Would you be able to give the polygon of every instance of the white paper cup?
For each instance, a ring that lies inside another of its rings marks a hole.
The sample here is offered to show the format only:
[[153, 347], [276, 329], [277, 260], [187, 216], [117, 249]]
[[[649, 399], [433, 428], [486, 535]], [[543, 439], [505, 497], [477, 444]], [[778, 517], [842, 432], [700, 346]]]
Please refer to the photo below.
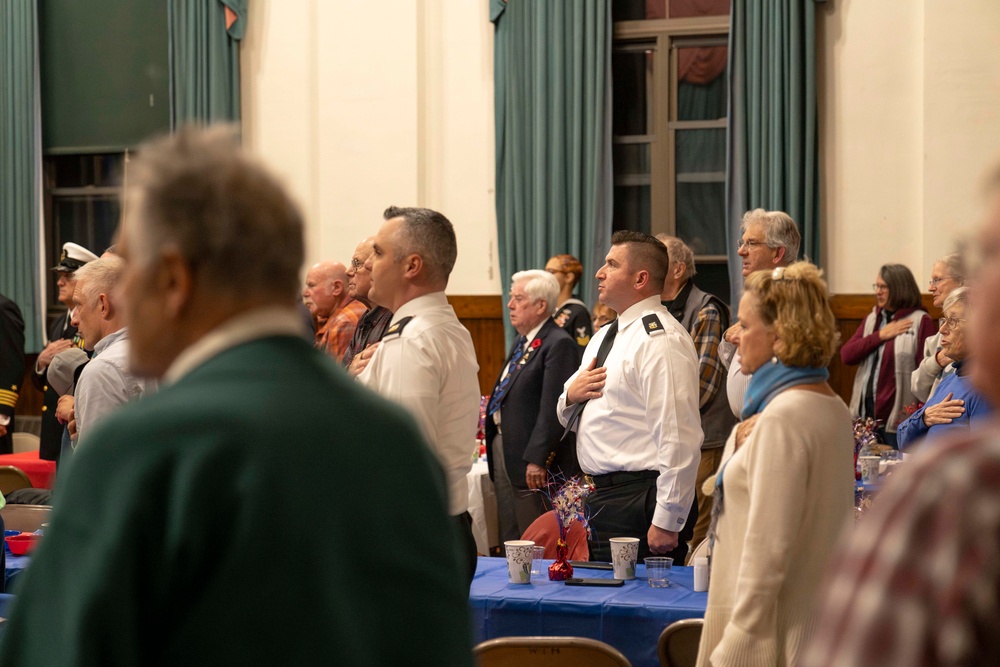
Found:
[[533, 555], [534, 542], [526, 540], [513, 540], [504, 542], [507, 561], [509, 582], [516, 584], [526, 584], [530, 583]]
[[877, 482], [879, 474], [879, 467], [881, 460], [880, 456], [859, 456], [861, 466], [862, 482], [866, 484], [872, 484]]
[[611, 549], [614, 578], [617, 579], [628, 580], [635, 579], [635, 572], [638, 553], [639, 542], [639, 538], [629, 537], [615, 537], [609, 539]]

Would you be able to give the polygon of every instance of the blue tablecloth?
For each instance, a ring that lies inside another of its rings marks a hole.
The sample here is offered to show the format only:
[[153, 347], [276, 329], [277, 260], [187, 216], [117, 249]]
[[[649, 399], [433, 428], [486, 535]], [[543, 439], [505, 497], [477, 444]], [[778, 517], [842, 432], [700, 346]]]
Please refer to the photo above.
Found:
[[22, 572], [27, 567], [31, 560], [30, 556], [16, 556], [10, 553], [6, 553], [5, 584], [5, 591], [11, 594], [14, 583]]
[[[639, 564], [636, 580], [626, 581], [621, 588], [568, 587], [562, 582], [551, 582], [545, 572], [527, 585], [508, 584], [505, 558], [480, 558], [470, 597], [475, 642], [506, 636], [579, 636], [603, 641], [617, 648], [637, 667], [658, 667], [656, 648], [659, 635], [666, 626], [677, 620], [704, 617], [708, 593], [693, 593], [693, 569], [688, 567], [672, 568], [669, 588], [655, 589], [648, 586], [643, 565]], [[612, 571], [577, 569], [574, 576], [589, 578], [613, 578]]]

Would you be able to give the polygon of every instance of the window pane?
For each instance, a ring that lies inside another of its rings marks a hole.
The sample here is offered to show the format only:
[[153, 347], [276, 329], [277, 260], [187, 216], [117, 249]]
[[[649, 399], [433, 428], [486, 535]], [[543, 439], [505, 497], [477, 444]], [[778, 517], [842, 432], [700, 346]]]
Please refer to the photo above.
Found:
[[54, 166], [55, 187], [107, 186], [120, 184], [122, 154], [118, 153], [113, 154], [52, 156], [47, 158]]
[[614, 204], [613, 231], [623, 230], [640, 231], [650, 234], [650, 186], [646, 185], [639, 186], [614, 186]]
[[690, 245], [696, 254], [726, 254], [725, 233], [725, 128], [702, 130], [679, 130], [675, 133], [676, 149], [676, 181], [675, 196], [677, 235]]
[[630, 144], [616, 143], [613, 147], [613, 169], [615, 175], [636, 174], [650, 174], [650, 145], [646, 143], [636, 143]]
[[724, 127], [716, 129], [690, 130], [677, 130], [675, 134], [676, 148], [676, 169], [679, 180], [704, 180], [708, 178], [714, 180], [724, 180], [725, 152], [726, 131]]
[[613, 134], [618, 135], [648, 135], [652, 130], [653, 57], [654, 49], [650, 44], [628, 45], [628, 49], [615, 49], [612, 56], [613, 80]]
[[[724, 16], [730, 14], [730, 0], [669, 0], [669, 8], [670, 18], [682, 18], [704, 16]], [[661, 4], [659, 0], [652, 0]]]
[[724, 255], [727, 251], [725, 239], [725, 182], [693, 183], [678, 182], [676, 188], [676, 212], [677, 236], [686, 242], [697, 255]]
[[[63, 243], [74, 242], [84, 246], [99, 256], [110, 246], [120, 218], [120, 205], [118, 199], [111, 197], [56, 197], [52, 199], [53, 243], [50, 249], [49, 268], [58, 263]], [[58, 289], [53, 278], [50, 282], [50, 303], [54, 308], [58, 302]]]
[[678, 63], [677, 120], [714, 120], [725, 118], [727, 113], [727, 47], [721, 46], [709, 47], [686, 47], [678, 49]]
[[666, 14], [666, 0], [613, 0], [612, 5], [612, 21], [655, 19], [665, 18]]

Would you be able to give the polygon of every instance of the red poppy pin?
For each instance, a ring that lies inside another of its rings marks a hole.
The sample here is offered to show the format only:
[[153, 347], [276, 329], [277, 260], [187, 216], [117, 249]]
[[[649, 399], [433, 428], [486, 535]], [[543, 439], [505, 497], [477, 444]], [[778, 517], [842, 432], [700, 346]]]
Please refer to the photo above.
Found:
[[536, 338], [537, 339], [533, 339], [531, 343], [531, 347], [532, 349], [536, 349], [541, 346], [541, 340]]

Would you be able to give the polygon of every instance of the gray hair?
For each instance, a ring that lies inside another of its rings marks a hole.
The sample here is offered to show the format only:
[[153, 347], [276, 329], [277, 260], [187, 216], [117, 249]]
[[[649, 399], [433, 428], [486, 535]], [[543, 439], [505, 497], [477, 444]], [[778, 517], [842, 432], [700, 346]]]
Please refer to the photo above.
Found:
[[213, 292], [233, 297], [291, 303], [298, 293], [299, 271], [304, 259], [303, 223], [300, 212], [277, 179], [240, 149], [233, 126], [219, 126], [202, 129], [188, 126], [169, 136], [142, 145], [129, 173], [127, 231], [132, 241], [128, 245], [130, 260], [146, 267], [166, 248], [174, 249], [192, 268], [200, 283]]
[[959, 253], [952, 253], [939, 258], [936, 263], [943, 264], [949, 276], [957, 283], [961, 286], [965, 281], [965, 273], [964, 264], [962, 257]]
[[75, 278], [77, 282], [77, 286], [88, 303], [93, 304], [101, 293], [108, 295], [110, 299], [115, 287], [119, 284], [125, 269], [125, 262], [121, 257], [114, 255], [108, 255], [83, 265], [75, 271]]
[[664, 234], [657, 234], [656, 238], [663, 242], [667, 249], [671, 266], [682, 262], [685, 266], [684, 280], [688, 280], [694, 277], [696, 273], [694, 254], [690, 247], [677, 237]]
[[419, 255], [432, 278], [442, 280], [446, 283], [454, 266], [457, 256], [457, 243], [452, 223], [442, 214], [427, 208], [401, 207], [390, 206], [383, 214], [385, 221], [398, 217], [403, 219], [403, 223], [396, 232], [394, 240], [396, 247], [395, 261], [401, 261], [406, 255], [413, 254]]
[[512, 277], [512, 284], [524, 281], [524, 291], [534, 302], [545, 301], [550, 316], [555, 312], [560, 291], [559, 281], [549, 271], [537, 270], [527, 270], [514, 273]]
[[768, 211], [762, 208], [757, 208], [746, 213], [743, 217], [741, 224], [741, 234], [750, 224], [759, 223], [764, 227], [765, 233], [764, 243], [770, 248], [774, 249], [784, 247], [786, 251], [783, 264], [788, 265], [797, 260], [801, 242], [801, 237], [795, 221], [786, 213], [782, 211]]
[[942, 306], [942, 310], [947, 310], [954, 306], [961, 304], [968, 308], [970, 291], [968, 287], [962, 286], [951, 291], [945, 299]]

